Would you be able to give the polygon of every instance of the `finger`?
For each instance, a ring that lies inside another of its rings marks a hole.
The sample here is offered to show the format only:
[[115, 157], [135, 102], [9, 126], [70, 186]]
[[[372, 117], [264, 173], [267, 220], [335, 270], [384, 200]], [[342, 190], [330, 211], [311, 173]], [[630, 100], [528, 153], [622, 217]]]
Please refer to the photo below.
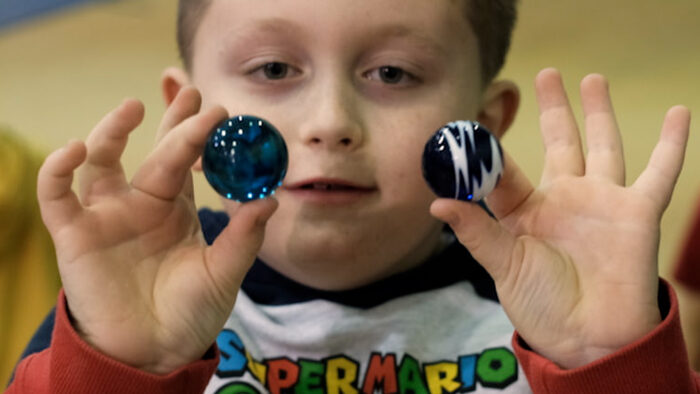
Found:
[[657, 201], [661, 212], [665, 209], [670, 201], [673, 190], [681, 170], [687, 144], [691, 117], [690, 112], [686, 107], [677, 106], [670, 109], [666, 115], [659, 140], [651, 156], [646, 168], [632, 186], [632, 188], [647, 195]]
[[238, 204], [235, 210], [230, 211], [230, 220], [227, 226], [217, 238], [211, 246], [207, 248], [205, 263], [208, 264], [208, 269], [221, 292], [229, 296], [235, 296], [235, 292], [239, 287], [245, 275], [255, 259], [263, 242], [265, 227], [267, 222], [277, 208], [278, 204], [274, 198], [269, 198]]
[[430, 211], [433, 216], [449, 224], [459, 240], [469, 251], [472, 255], [489, 273], [496, 282], [502, 281], [511, 269], [511, 261], [516, 242], [515, 237], [503, 228], [501, 224], [492, 218], [479, 205], [451, 199], [438, 199], [430, 206]]
[[585, 166], [587, 176], [597, 177], [609, 180], [619, 185], [625, 185], [625, 169], [622, 142], [610, 96], [608, 82], [602, 75], [592, 74], [583, 79], [581, 85], [581, 97], [585, 120], [587, 146], [588, 150]]
[[170, 200], [179, 195], [187, 184], [190, 168], [200, 156], [211, 129], [228, 116], [226, 110], [222, 107], [216, 106], [184, 121], [171, 131], [166, 134], [136, 173], [132, 181], [132, 187], [160, 199]]
[[496, 188], [490, 193], [486, 199], [486, 203], [495, 216], [500, 219], [506, 217], [518, 208], [533, 193], [534, 188], [528, 179], [508, 153], [503, 152], [504, 160], [504, 173]]
[[584, 162], [579, 132], [573, 112], [564, 88], [561, 76], [556, 69], [545, 69], [538, 74], [535, 85], [537, 98], [540, 109], [540, 124], [545, 150], [545, 159], [542, 182], [546, 183], [562, 175], [582, 176], [584, 172]]
[[86, 147], [82, 141], [72, 141], [64, 147], [54, 152], [47, 157], [38, 174], [37, 195], [42, 217], [48, 229], [52, 232], [75, 219], [83, 209], [76, 194], [71, 189], [74, 171], [86, 159]]
[[156, 133], [156, 141], [160, 141], [168, 132], [186, 119], [195, 115], [200, 111], [201, 105], [201, 95], [197, 89], [193, 87], [183, 87], [178, 93], [174, 100], [167, 108]]
[[[185, 120], [195, 115], [200, 111], [202, 102], [200, 93], [196, 88], [189, 86], [181, 89], [178, 93], [176, 97], [167, 109], [162, 119], [156, 134], [156, 142], [161, 141], [167, 133]], [[183, 193], [189, 200], [194, 200], [194, 187], [191, 174], [188, 174], [184, 183], [183, 189]]]
[[127, 185], [123, 169], [120, 160], [128, 140], [128, 134], [132, 131], [142, 122], [144, 115], [144, 108], [142, 103], [136, 100], [128, 99], [104, 117], [91, 132], [86, 142], [87, 152], [86, 164], [80, 170], [79, 190], [84, 202], [91, 193], [106, 193], [125, 188]]

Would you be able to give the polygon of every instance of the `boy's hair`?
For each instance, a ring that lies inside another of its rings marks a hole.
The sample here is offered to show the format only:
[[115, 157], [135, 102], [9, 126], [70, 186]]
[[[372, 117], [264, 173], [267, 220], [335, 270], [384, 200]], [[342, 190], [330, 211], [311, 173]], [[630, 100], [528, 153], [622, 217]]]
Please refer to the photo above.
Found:
[[[466, 2], [465, 14], [477, 38], [481, 60], [481, 68], [482, 82], [486, 85], [497, 75], [504, 63], [510, 44], [512, 32], [515, 24], [517, 12], [517, 0], [460, 0]], [[177, 27], [177, 39], [180, 55], [187, 70], [191, 70], [193, 50], [192, 46], [195, 34], [202, 18], [212, 0], [179, 0]]]

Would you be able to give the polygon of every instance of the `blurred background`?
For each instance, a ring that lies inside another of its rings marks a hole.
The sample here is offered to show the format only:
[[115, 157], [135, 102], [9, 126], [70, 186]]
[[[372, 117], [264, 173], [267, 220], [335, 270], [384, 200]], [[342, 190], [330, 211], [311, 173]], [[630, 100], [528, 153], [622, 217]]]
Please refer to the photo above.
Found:
[[[127, 97], [139, 97], [146, 105], [146, 118], [139, 130], [133, 134], [124, 156], [124, 167], [130, 175], [151, 149], [155, 131], [164, 108], [159, 86], [162, 69], [171, 65], [179, 65], [175, 40], [176, 0], [0, 0], [0, 127], [13, 130], [35, 152], [45, 154], [61, 146], [71, 139], [83, 139], [100, 118]], [[522, 106], [516, 122], [504, 140], [504, 144], [533, 181], [537, 182], [542, 166], [543, 151], [538, 126], [538, 115], [532, 81], [541, 68], [553, 66], [561, 70], [580, 119], [578, 83], [587, 73], [598, 72], [608, 76], [624, 141], [629, 183], [642, 171], [653, 148], [666, 110], [676, 104], [685, 104], [698, 116], [700, 109], [700, 0], [677, 0], [666, 2], [655, 0], [591, 0], [584, 2], [553, 2], [549, 0], [523, 0], [511, 53], [501, 77], [513, 80], [522, 88]], [[57, 282], [47, 279], [46, 295], [26, 292], [12, 294], [10, 290], [18, 288], [8, 267], [14, 262], [4, 257], [0, 261], [0, 350], [0, 386], [4, 382], [31, 334], [54, 302]], [[685, 166], [671, 204], [663, 220], [660, 260], [662, 276], [668, 276], [692, 215], [700, 190], [700, 148], [699, 142], [700, 118], [693, 123]], [[218, 199], [200, 175], [196, 178], [198, 204], [218, 207]], [[2, 227], [14, 211], [5, 209], [0, 220]], [[20, 307], [10, 307], [8, 299], [21, 298]], [[11, 196], [14, 186], [5, 184], [2, 190]], [[7, 168], [0, 168], [0, 179], [6, 176]], [[31, 197], [27, 197], [26, 204], [35, 204]], [[28, 167], [28, 178], [36, 172]], [[37, 277], [30, 272], [25, 280]]]

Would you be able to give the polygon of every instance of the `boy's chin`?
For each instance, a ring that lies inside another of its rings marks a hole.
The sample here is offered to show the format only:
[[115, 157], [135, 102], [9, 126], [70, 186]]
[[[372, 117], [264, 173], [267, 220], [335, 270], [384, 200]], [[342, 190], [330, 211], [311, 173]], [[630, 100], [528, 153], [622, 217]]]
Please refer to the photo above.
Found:
[[372, 245], [356, 236], [348, 234], [338, 235], [333, 236], [327, 233], [320, 237], [300, 232], [293, 235], [287, 244], [285, 250], [290, 263], [295, 265], [311, 267], [345, 266], [353, 265], [357, 262], [367, 258], [372, 255], [376, 246]]
[[336, 256], [321, 255], [317, 256], [306, 256], [302, 259], [290, 258], [285, 266], [270, 265], [286, 276], [295, 281], [310, 287], [327, 291], [339, 291], [357, 288], [380, 280], [398, 271], [391, 264], [381, 263], [376, 260], [372, 261], [364, 259], [349, 258], [345, 256]]
[[[360, 234], [336, 234], [332, 237], [327, 231], [324, 236], [315, 235], [299, 231], [284, 242], [284, 246], [278, 245], [265, 245], [260, 256], [265, 262], [283, 274], [300, 283], [324, 290], [345, 290], [372, 283], [394, 274], [413, 268], [428, 256], [413, 258], [423, 254], [423, 250], [407, 250], [405, 242], [400, 239], [395, 240], [379, 237], [364, 237]], [[425, 239], [426, 243], [430, 243], [433, 239]]]

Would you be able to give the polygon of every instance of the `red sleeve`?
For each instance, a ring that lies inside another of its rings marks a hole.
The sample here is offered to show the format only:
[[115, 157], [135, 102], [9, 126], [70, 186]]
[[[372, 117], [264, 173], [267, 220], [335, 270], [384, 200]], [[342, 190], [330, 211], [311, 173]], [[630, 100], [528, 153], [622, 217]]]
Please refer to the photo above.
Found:
[[699, 199], [693, 221], [690, 226], [676, 263], [674, 267], [673, 276], [677, 281], [692, 290], [700, 292], [700, 201]]
[[62, 290], [58, 302], [51, 345], [48, 349], [25, 358], [17, 367], [13, 382], [4, 394], [37, 394], [50, 393], [55, 394], [108, 393], [121, 394], [140, 393], [168, 394], [177, 393], [202, 393], [218, 365], [219, 351], [214, 345], [204, 358], [163, 376], [151, 374], [118, 362], [98, 352], [81, 339], [72, 326], [68, 317], [65, 297]]
[[610, 355], [585, 366], [569, 370], [565, 370], [531, 350], [521, 337], [515, 332], [513, 339], [514, 349], [534, 393], [623, 394], [657, 393], [696, 394], [700, 393], [700, 376], [691, 370], [681, 331], [677, 298], [672, 288], [663, 280], [660, 284], [660, 303], [662, 311], [668, 311], [661, 324], [646, 336]]

